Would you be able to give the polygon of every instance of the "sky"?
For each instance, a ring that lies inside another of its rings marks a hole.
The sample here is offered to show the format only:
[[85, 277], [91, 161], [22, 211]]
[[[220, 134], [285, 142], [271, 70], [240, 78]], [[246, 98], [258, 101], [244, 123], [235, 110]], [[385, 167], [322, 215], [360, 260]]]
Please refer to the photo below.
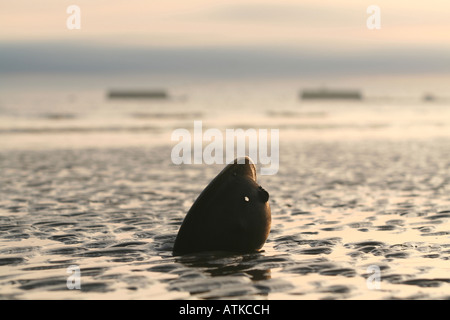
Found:
[[[340, 73], [450, 73], [450, 0], [409, 1], [319, 0], [294, 1], [290, 0], [103, 0], [0, 0], [0, 73], [123, 72], [201, 74], [209, 76], [240, 76], [247, 74], [258, 76]], [[65, 11], [69, 5], [77, 5], [80, 9], [81, 30], [69, 30], [65, 24], [70, 15]], [[370, 15], [366, 10], [371, 4], [380, 7], [381, 29], [369, 31], [366, 22]]]

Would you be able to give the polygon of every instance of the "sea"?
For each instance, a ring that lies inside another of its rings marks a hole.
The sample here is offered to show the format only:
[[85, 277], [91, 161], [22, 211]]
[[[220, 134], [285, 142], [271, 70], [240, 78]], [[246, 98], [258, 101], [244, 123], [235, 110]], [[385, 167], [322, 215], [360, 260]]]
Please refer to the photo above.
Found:
[[[436, 75], [262, 79], [215, 79], [114, 75], [108, 76], [64, 75], [1, 75], [0, 95], [0, 299], [249, 299], [253, 300], [306, 299], [450, 299], [450, 77]], [[264, 164], [256, 157], [258, 181], [269, 193], [272, 218], [271, 234], [260, 252], [244, 254], [210, 252], [173, 257], [172, 247], [183, 218], [198, 195], [226, 164], [225, 155], [222, 162], [174, 163], [172, 152], [178, 142], [171, 135], [180, 128], [194, 134], [194, 124], [200, 120], [203, 130], [214, 129], [224, 133], [229, 129], [278, 130], [277, 151], [278, 170], [272, 174], [261, 174]], [[303, 100], [300, 92], [307, 89], [359, 90], [362, 100]], [[138, 90], [163, 90], [168, 93], [168, 99], [110, 99], [107, 93], [113, 89]]]

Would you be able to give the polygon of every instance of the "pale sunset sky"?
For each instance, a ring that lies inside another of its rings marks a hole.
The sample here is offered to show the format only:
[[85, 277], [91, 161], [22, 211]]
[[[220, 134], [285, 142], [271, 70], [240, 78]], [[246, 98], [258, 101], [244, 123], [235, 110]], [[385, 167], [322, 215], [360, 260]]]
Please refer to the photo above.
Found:
[[[79, 70], [96, 71], [121, 68], [139, 71], [144, 64], [151, 72], [193, 72], [202, 66], [204, 71], [210, 67], [212, 73], [227, 69], [227, 65], [238, 60], [237, 66], [254, 70], [267, 68], [267, 72], [291, 72], [293, 68], [299, 72], [312, 72], [321, 68], [338, 72], [342, 68], [358, 70], [369, 61], [374, 61], [382, 72], [450, 72], [450, 0], [413, 1], [311, 0], [299, 1], [283, 0], [100, 0], [0, 0], [0, 72], [50, 72]], [[68, 30], [65, 23], [69, 15], [66, 10], [69, 5], [78, 5], [81, 10], [81, 30]], [[369, 30], [365, 23], [370, 15], [365, 10], [371, 5], [378, 5], [381, 11], [381, 30]], [[55, 57], [56, 53], [68, 55], [74, 62], [71, 68], [62, 66]], [[177, 69], [173, 62], [185, 59], [186, 63]]]

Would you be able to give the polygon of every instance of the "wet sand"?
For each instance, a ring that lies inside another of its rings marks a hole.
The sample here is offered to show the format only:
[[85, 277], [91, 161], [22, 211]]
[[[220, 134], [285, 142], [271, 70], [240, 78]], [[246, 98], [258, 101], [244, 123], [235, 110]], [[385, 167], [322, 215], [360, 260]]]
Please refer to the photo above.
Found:
[[[450, 299], [450, 139], [332, 141], [284, 141], [280, 153], [280, 170], [276, 176], [259, 176], [259, 181], [270, 194], [272, 213], [272, 229], [263, 252], [240, 255], [216, 253], [172, 257], [171, 250], [179, 227], [188, 209], [201, 191], [224, 166], [191, 165], [177, 166], [170, 163], [170, 147], [23, 151], [0, 151], [0, 299], [7, 299], [349, 299]], [[78, 265], [81, 270], [81, 290], [69, 290], [66, 284], [69, 265]], [[375, 265], [381, 269], [380, 289], [368, 289], [367, 280], [371, 275], [369, 267]]]

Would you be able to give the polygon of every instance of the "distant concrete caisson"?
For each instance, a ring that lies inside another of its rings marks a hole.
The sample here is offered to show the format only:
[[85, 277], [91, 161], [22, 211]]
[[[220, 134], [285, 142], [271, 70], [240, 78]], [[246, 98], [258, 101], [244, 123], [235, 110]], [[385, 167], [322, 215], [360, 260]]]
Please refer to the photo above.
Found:
[[271, 212], [269, 202], [269, 194], [256, 182], [256, 167], [249, 157], [234, 160], [224, 168], [209, 184], [199, 196], [188, 212], [179, 230], [173, 249], [173, 255], [180, 255], [208, 251], [249, 252], [258, 251], [264, 244], [270, 232], [271, 220]]

